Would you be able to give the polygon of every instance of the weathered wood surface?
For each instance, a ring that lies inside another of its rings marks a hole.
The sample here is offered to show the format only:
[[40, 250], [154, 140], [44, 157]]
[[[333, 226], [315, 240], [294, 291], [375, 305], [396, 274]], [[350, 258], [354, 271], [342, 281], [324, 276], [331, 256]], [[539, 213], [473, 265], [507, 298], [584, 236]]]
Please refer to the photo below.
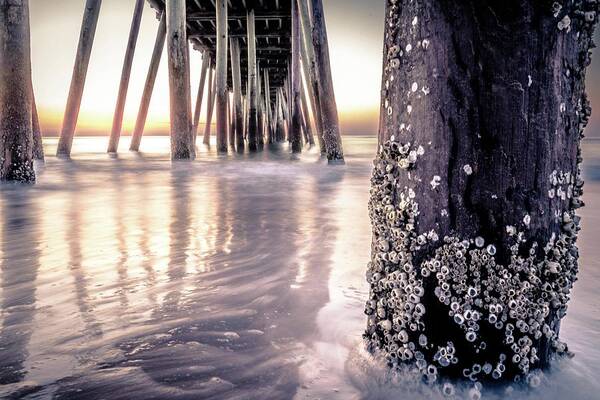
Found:
[[130, 145], [130, 151], [139, 151], [139, 149], [147, 118], [150, 103], [157, 75], [160, 64], [166, 38], [166, 18], [164, 13], [162, 13], [160, 19], [152, 55], [139, 108], [133, 133]]
[[144, 0], [136, 0], [124, 59], [120, 83], [111, 132], [109, 140], [108, 152], [111, 153], [117, 152], [122, 128], [124, 112], [131, 73], [132, 66], [143, 13]]
[[215, 72], [216, 80], [216, 120], [217, 152], [227, 152], [228, 130], [228, 119], [227, 115], [228, 101], [227, 75], [228, 65], [228, 41], [227, 0], [216, 0], [217, 47], [216, 64]]
[[0, 181], [35, 182], [35, 172], [33, 166], [33, 153], [34, 143], [32, 129], [32, 115], [33, 95], [31, 77], [29, 8], [29, 1], [16, 2], [0, 1]]
[[102, 0], [87, 0], [86, 2], [77, 50], [65, 113], [64, 115], [63, 124], [57, 149], [57, 155], [66, 157], [70, 156], [73, 139], [77, 123], [87, 72]]
[[171, 158], [175, 160], [195, 158], [195, 148], [192, 133], [192, 122], [191, 109], [190, 84], [189, 53], [186, 32], [186, 0], [169, 0], [166, 5], [167, 33], [167, 47], [169, 78], [170, 102], [171, 148]]
[[[574, 211], [581, 206], [580, 140], [591, 111], [585, 93], [585, 68], [589, 64], [591, 40], [599, 9], [597, 1], [571, 2], [559, 9], [546, 1], [514, 1], [499, 3], [470, 0], [462, 2], [387, 0], [379, 156], [375, 162], [370, 209], [373, 228], [373, 253], [367, 276], [372, 288], [366, 309], [369, 319], [366, 336], [372, 349], [381, 349], [390, 363], [414, 360], [415, 351], [403, 351], [410, 342], [424, 357], [423, 374], [462, 376], [464, 371], [474, 380], [509, 379], [519, 375], [532, 382], [531, 370], [547, 366], [551, 356], [567, 349], [557, 336], [577, 269], [576, 233], [580, 222]], [[434, 359], [436, 351], [452, 342], [452, 359], [442, 367]], [[428, 365], [437, 365], [437, 372], [426, 371]]]
[[291, 119], [290, 141], [293, 154], [302, 152], [302, 129], [301, 92], [300, 39], [300, 23], [298, 13], [298, 6], [296, 1], [292, 1], [292, 36], [291, 34], [292, 46], [290, 80], [291, 84], [290, 91]]
[[323, 127], [323, 138], [325, 143], [327, 159], [331, 162], [338, 163], [344, 160], [342, 141], [340, 131], [337, 107], [330, 64], [328, 39], [322, 2], [322, 0], [312, 0], [312, 20], [313, 24], [312, 37], [315, 56], [320, 96], [321, 115]]

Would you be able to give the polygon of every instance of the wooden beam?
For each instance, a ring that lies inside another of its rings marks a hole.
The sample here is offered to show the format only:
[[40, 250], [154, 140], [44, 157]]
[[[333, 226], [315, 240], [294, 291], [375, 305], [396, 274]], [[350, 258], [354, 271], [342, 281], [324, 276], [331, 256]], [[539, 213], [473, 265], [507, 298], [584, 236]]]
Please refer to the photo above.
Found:
[[112, 153], [117, 152], [122, 129], [123, 117], [128, 89], [135, 50], [140, 27], [144, 3], [144, 0], [136, 0], [124, 59], [120, 83], [113, 121], [112, 128], [107, 152]]
[[291, 147], [293, 153], [300, 153], [302, 150], [302, 123], [301, 100], [301, 80], [300, 57], [300, 26], [297, 2], [292, 0], [292, 43], [290, 81], [290, 90], [289, 97], [291, 109], [290, 134]]
[[99, 14], [102, 0], [87, 0], [85, 7], [76, 56], [72, 77], [61, 133], [57, 148], [57, 156], [69, 157], [71, 152], [72, 144], [75, 131], [89, 63], [92, 48]]
[[195, 159], [195, 148], [192, 133], [192, 124], [190, 90], [189, 50], [186, 35], [186, 26], [185, 22], [186, 12], [186, 0], [169, 0], [166, 4], [167, 26], [167, 46], [169, 77], [170, 103], [171, 147], [171, 156], [172, 160]]
[[249, 151], [256, 151], [258, 143], [257, 140], [258, 129], [257, 112], [257, 71], [256, 48], [255, 23], [254, 14], [254, 9], [248, 9], [247, 24], [247, 29], [248, 35], [247, 39], [248, 59], [248, 81], [249, 85], [248, 100], [248, 133]]
[[132, 136], [130, 147], [130, 151], [139, 151], [139, 149], [146, 121], [149, 107], [163, 51], [166, 38], [166, 18], [163, 12], [161, 15], [152, 55], [141, 100], [134, 130]]
[[195, 143], [197, 136], [199, 122], [201, 113], [202, 105], [206, 83], [206, 78], [208, 70], [211, 64], [211, 57], [208, 52], [204, 52], [202, 57], [203, 59], [201, 70], [201, 74], [200, 79], [196, 101], [193, 122], [193, 131], [194, 143]]
[[29, 1], [9, 2], [3, 1], [0, 5], [0, 181], [35, 182], [35, 172], [33, 166], [33, 152], [34, 144], [32, 128], [32, 114], [33, 96], [31, 76], [29, 5]]
[[312, 0], [312, 19], [313, 23], [312, 36], [312, 41], [315, 53], [318, 82], [320, 89], [321, 116], [323, 123], [323, 138], [325, 142], [327, 158], [330, 163], [340, 163], [344, 160], [342, 141], [339, 128], [339, 121], [331, 71], [329, 54], [327, 33], [324, 15], [322, 0]]
[[227, 111], [228, 95], [227, 81], [228, 61], [228, 45], [227, 0], [216, 0], [217, 34], [216, 78], [216, 107], [217, 151], [226, 153], [228, 149], [227, 141], [228, 137]]
[[[255, 20], [289, 19], [290, 15], [282, 12], [278, 10], [262, 10], [255, 15]], [[187, 18], [188, 21], [203, 22], [211, 22], [216, 20], [215, 12], [211, 11], [203, 11], [199, 12], [194, 12], [189, 14]], [[240, 20], [245, 21], [248, 15], [244, 12], [235, 11], [228, 14], [227, 19], [230, 21], [235, 21]]]
[[242, 89], [240, 61], [240, 52], [239, 39], [235, 38], [231, 39], [231, 59], [233, 96], [233, 122], [236, 140], [236, 147], [238, 152], [243, 152], [245, 147], [243, 129]]
[[[277, 38], [285, 39], [289, 38], [289, 35], [284, 33], [255, 33], [255, 38], [260, 39], [279, 39]], [[190, 38], [197, 39], [216, 39], [217, 35], [214, 33], [205, 33], [207, 34], [199, 33], [195, 33], [191, 35], [190, 34]], [[237, 30], [228, 34], [228, 37], [233, 38], [246, 38], [248, 35], [245, 30]]]

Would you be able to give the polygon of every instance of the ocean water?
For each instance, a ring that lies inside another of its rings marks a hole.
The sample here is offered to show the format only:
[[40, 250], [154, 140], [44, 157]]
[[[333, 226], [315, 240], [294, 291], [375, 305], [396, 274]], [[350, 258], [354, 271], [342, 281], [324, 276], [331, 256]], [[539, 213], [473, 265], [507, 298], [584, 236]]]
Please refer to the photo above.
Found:
[[[53, 158], [56, 140], [46, 139], [47, 162], [37, 165], [38, 183], [33, 186], [0, 185], [0, 398], [45, 399], [421, 399], [441, 398], [437, 390], [409, 377], [392, 377], [364, 351], [361, 339], [366, 320], [362, 312], [367, 293], [364, 274], [370, 255], [370, 228], [367, 210], [371, 164], [375, 150], [374, 138], [346, 138], [346, 166], [327, 166], [313, 149], [295, 159], [283, 148], [274, 148], [253, 156], [219, 156], [202, 146], [196, 162], [170, 162], [167, 138], [145, 137], [143, 154], [121, 153], [117, 158], [104, 154], [106, 138], [77, 138], [70, 161]], [[586, 208], [582, 209], [583, 229], [580, 237], [581, 271], [561, 332], [576, 357], [556, 363], [535, 390], [483, 390], [484, 398], [547, 399], [599, 399], [600, 356], [600, 142], [585, 142]]]

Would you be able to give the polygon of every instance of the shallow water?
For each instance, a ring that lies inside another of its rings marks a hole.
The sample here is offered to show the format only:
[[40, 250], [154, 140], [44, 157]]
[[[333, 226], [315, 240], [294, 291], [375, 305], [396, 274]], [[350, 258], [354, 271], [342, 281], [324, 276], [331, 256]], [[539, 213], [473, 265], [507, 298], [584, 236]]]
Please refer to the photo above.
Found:
[[[346, 140], [347, 165], [328, 167], [312, 151], [294, 160], [280, 147], [254, 156], [221, 157], [202, 147], [197, 162], [169, 162], [167, 138], [144, 138], [145, 153], [137, 155], [125, 152], [115, 159], [102, 153], [107, 141], [103, 138], [77, 138], [70, 162], [53, 157], [56, 140], [46, 140], [47, 162], [38, 166], [38, 184], [30, 187], [0, 185], [0, 397], [34, 399], [387, 399], [426, 399], [438, 397], [437, 391], [413, 381], [390, 382], [379, 365], [363, 352], [360, 338], [366, 321], [361, 311], [368, 291], [363, 275], [370, 256], [370, 230], [367, 209], [371, 160], [375, 150], [375, 139], [353, 138]], [[586, 204], [580, 241], [582, 270], [561, 333], [577, 356], [557, 364], [536, 391], [515, 391], [509, 398], [596, 399], [600, 389], [596, 375], [600, 367], [600, 257], [600, 142], [585, 143]], [[500, 398], [504, 392], [484, 392], [484, 397]]]

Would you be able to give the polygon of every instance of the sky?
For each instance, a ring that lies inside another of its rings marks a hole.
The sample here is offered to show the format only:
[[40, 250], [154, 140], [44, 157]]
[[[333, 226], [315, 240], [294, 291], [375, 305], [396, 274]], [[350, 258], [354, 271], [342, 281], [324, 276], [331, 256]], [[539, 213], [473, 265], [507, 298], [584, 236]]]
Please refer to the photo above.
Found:
[[[384, 0], [323, 0], [328, 33], [334, 85], [343, 134], [376, 135], [378, 121], [384, 22]], [[30, 0], [32, 68], [34, 88], [43, 131], [47, 135], [56, 135], [60, 130], [68, 93], [85, 0]], [[107, 135], [111, 128], [125, 49], [135, 0], [103, 0], [78, 122], [77, 135], [91, 134]], [[136, 50], [124, 117], [123, 134], [130, 133], [134, 125], [158, 25], [154, 12], [146, 3]], [[167, 133], [169, 124], [168, 77], [165, 52], [162, 60], [150, 108], [145, 133]], [[596, 59], [589, 69], [587, 85], [592, 107], [599, 110], [593, 113], [587, 137], [600, 137], [600, 61]], [[194, 103], [201, 69], [201, 58], [198, 52], [191, 51], [191, 94]], [[596, 42], [600, 44], [600, 30], [596, 30]]]
[[[376, 134], [377, 126], [383, 39], [384, 0], [325, 0], [324, 5], [330, 43], [330, 51], [336, 96], [343, 132], [347, 134]], [[53, 135], [60, 131], [70, 83], [85, 0], [30, 0], [32, 67], [34, 87], [42, 128], [46, 135]], [[135, 0], [103, 0], [79, 116], [77, 134], [108, 134], [111, 128], [126, 44]], [[131, 132], [134, 126], [158, 25], [154, 12], [146, 3], [136, 50], [124, 118], [124, 134]], [[164, 52], [150, 108], [146, 133], [167, 133], [169, 124], [168, 75], [166, 57]], [[201, 59], [199, 52], [191, 51], [191, 91], [194, 104], [201, 70]], [[201, 123], [205, 119], [203, 112]]]

